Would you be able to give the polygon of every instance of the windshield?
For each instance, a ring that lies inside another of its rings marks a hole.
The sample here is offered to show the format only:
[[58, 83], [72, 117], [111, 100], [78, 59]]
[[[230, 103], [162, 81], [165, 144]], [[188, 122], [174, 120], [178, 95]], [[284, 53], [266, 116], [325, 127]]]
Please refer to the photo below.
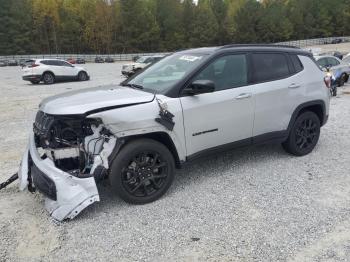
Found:
[[346, 63], [350, 63], [350, 55], [347, 56], [342, 60]]
[[161, 93], [167, 90], [173, 86], [181, 80], [186, 76], [199, 64], [209, 55], [205, 54], [174, 54], [164, 58], [158, 62], [148, 68], [143, 72], [138, 75], [134, 78], [127, 82], [127, 85], [132, 85], [141, 87], [144, 89], [149, 90], [153, 92]]

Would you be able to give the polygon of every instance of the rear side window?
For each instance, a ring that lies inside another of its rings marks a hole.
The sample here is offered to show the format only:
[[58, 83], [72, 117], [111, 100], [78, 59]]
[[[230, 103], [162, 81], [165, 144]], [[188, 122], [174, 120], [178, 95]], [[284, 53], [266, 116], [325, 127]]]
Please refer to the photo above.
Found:
[[289, 76], [290, 74], [287, 57], [281, 53], [256, 53], [252, 55], [253, 69], [254, 78], [254, 82], [262, 82], [280, 79]]
[[303, 70], [303, 66], [300, 60], [297, 55], [291, 55], [290, 57], [295, 70], [295, 73], [301, 72]]
[[40, 62], [43, 64], [48, 65], [52, 65], [52, 63], [49, 63], [52, 61], [48, 60], [44, 60]]

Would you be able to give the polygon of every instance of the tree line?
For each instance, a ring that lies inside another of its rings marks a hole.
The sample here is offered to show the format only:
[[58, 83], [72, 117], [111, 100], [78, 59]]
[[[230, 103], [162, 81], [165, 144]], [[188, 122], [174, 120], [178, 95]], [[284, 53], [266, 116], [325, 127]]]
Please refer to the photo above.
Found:
[[29, 54], [90, 53], [118, 53], [171, 51], [194, 47], [220, 45], [231, 43], [270, 43], [291, 40], [321, 37], [350, 35], [350, 0], [199, 0], [195, 1], [191, 0], [0, 0], [0, 55]]

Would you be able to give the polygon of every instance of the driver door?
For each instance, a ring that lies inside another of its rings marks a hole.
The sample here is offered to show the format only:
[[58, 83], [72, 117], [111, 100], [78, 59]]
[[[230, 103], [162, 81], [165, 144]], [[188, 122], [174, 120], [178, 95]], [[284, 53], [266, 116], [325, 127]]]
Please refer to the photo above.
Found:
[[215, 92], [189, 96], [184, 96], [180, 98], [183, 110], [185, 132], [187, 155], [192, 156], [200, 151], [228, 144], [235, 142], [244, 144], [249, 143], [252, 136], [254, 116], [254, 99], [251, 88], [248, 84], [248, 66], [246, 54], [233, 54], [220, 57], [213, 61], [200, 72], [192, 81], [199, 80], [212, 80], [215, 84]]
[[61, 62], [61, 66], [64, 73], [64, 76], [67, 77], [73, 77], [77, 75], [77, 71], [75, 67], [68, 63], [63, 61], [59, 61]]

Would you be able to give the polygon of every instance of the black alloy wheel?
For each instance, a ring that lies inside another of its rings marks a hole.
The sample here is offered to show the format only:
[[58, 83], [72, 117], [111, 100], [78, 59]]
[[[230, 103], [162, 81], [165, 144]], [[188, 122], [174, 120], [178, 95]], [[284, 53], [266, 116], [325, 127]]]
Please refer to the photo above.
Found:
[[125, 145], [117, 155], [112, 164], [110, 172], [110, 178], [111, 184], [116, 194], [118, 194], [121, 198], [127, 202], [137, 204], [144, 204], [154, 201], [162, 196], [168, 189], [173, 181], [175, 165], [173, 156], [166, 146], [156, 141], [149, 139], [138, 139]]
[[127, 166], [123, 168], [122, 173], [122, 182], [125, 189], [128, 193], [137, 197], [145, 197], [150, 196], [156, 192], [162, 187], [165, 182], [168, 175], [167, 164], [161, 157], [158, 152], [147, 151], [143, 151], [133, 157]]
[[290, 131], [288, 139], [282, 144], [284, 148], [287, 152], [297, 156], [301, 156], [305, 155], [309, 153], [313, 150], [317, 143], [320, 135], [320, 121], [318, 117], [314, 112], [306, 111], [299, 115], [293, 125]]
[[313, 120], [312, 118], [307, 118], [309, 119], [304, 119], [296, 128], [295, 134], [296, 138], [296, 144], [299, 149], [302, 150], [306, 149], [310, 147], [314, 144], [315, 139], [316, 139], [318, 134], [317, 125]]

